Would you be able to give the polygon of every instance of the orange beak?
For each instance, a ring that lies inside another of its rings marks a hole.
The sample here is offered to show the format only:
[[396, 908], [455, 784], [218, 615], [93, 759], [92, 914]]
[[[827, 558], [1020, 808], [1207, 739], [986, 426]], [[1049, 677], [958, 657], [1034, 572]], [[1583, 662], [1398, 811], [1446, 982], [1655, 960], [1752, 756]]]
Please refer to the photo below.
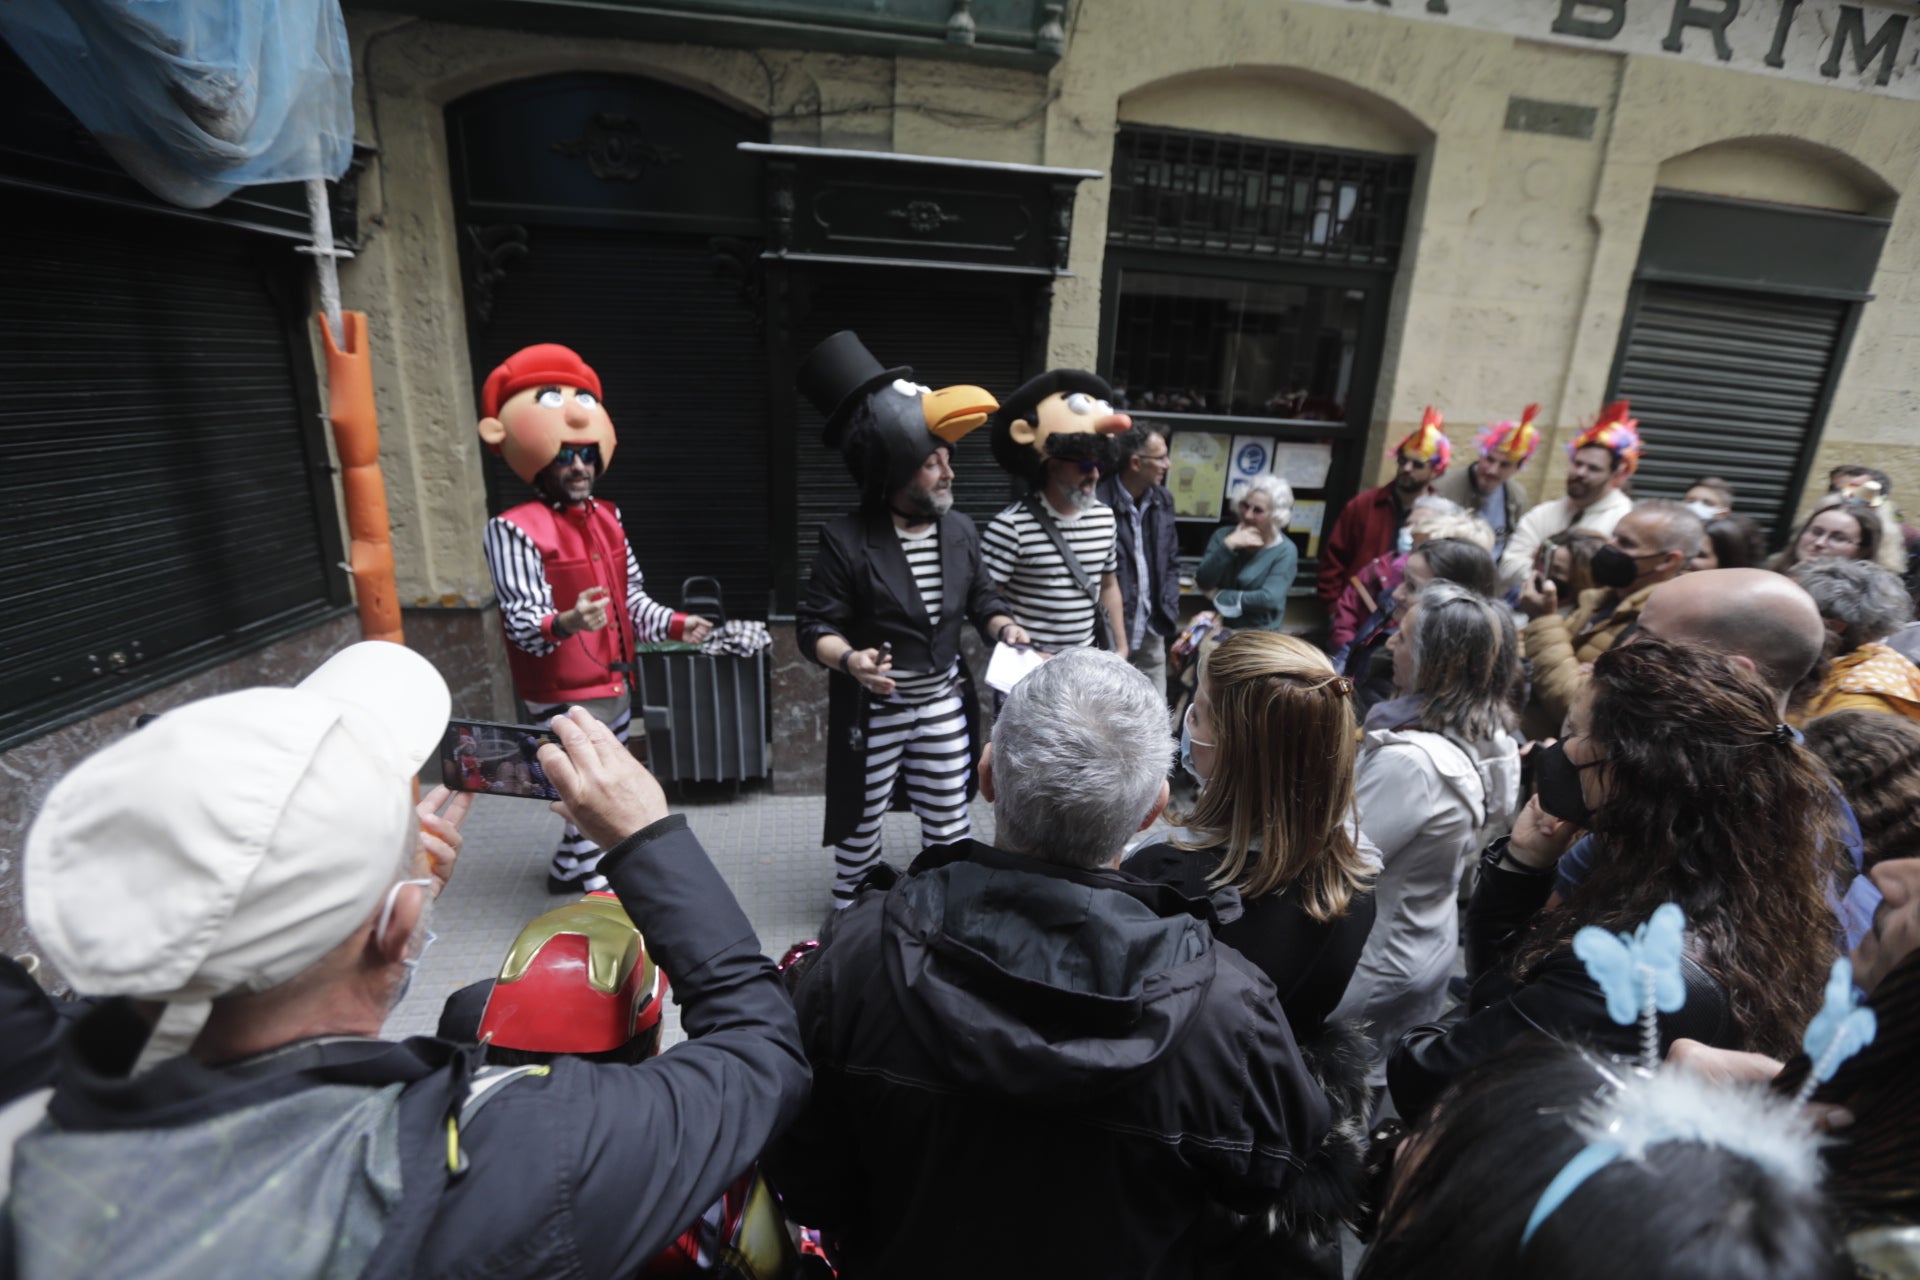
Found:
[[950, 444], [956, 444], [969, 433], [984, 424], [999, 406], [997, 399], [989, 392], [979, 387], [958, 385], [927, 392], [921, 398], [923, 412], [929, 431], [938, 438]]

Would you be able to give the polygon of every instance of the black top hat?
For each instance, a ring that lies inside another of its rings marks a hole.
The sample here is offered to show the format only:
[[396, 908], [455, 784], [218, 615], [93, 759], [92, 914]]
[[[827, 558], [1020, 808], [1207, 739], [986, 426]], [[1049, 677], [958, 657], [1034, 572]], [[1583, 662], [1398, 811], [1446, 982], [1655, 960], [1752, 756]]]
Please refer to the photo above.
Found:
[[796, 372], [796, 388], [827, 417], [821, 440], [830, 447], [839, 447], [849, 413], [867, 394], [881, 386], [912, 376], [911, 366], [884, 368], [852, 330], [842, 330], [827, 337], [808, 354]]

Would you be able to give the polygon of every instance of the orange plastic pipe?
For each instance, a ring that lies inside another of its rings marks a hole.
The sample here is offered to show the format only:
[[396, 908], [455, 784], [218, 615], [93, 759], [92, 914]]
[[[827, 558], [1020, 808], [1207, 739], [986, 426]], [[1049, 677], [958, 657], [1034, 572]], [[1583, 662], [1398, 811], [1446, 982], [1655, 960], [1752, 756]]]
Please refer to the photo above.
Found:
[[379, 462], [379, 434], [364, 313], [342, 312], [345, 349], [338, 348], [324, 314], [317, 316], [324, 345], [328, 378], [328, 411], [341, 467], [341, 481], [350, 541], [349, 560], [364, 638], [403, 643], [385, 486]]

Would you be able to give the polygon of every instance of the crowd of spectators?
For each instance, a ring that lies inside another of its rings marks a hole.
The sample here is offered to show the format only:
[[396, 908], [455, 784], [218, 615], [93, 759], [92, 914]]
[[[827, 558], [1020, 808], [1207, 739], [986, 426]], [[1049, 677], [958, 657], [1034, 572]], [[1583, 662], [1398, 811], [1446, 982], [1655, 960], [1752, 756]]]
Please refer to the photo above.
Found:
[[[929, 846], [906, 868], [878, 863], [791, 963], [776, 968], [686, 822], [608, 728], [582, 710], [556, 717], [536, 759], [566, 818], [603, 850], [607, 893], [531, 926], [497, 973], [454, 997], [438, 1037], [389, 1042], [379, 1032], [432, 940], [433, 899], [455, 871], [469, 796], [409, 792], [444, 736], [450, 701], [440, 673], [400, 645], [353, 645], [295, 688], [249, 690], [179, 707], [80, 763], [48, 796], [24, 851], [25, 908], [39, 948], [79, 996], [54, 1000], [25, 965], [0, 957], [0, 1139], [8, 1148], [0, 1256], [21, 1277], [254, 1275], [1342, 1276], [1807, 1277], [1920, 1274], [1920, 1157], [1911, 1087], [1920, 1014], [1920, 672], [1910, 659], [1906, 543], [1884, 476], [1849, 467], [1766, 569], [1731, 484], [1707, 476], [1678, 501], [1627, 497], [1637, 438], [1584, 434], [1566, 496], [1499, 525], [1447, 498], [1381, 501], [1412, 535], [1322, 587], [1336, 625], [1323, 646], [1288, 631], [1287, 592], [1297, 565], [1284, 482], [1255, 482], [1201, 568], [1229, 634], [1207, 648], [1177, 721], [1157, 680], [1113, 652], [1067, 649], [1011, 688], [976, 767], [994, 838]], [[656, 969], [670, 980], [687, 1039], [659, 1053]], [[1823, 1048], [1862, 1001], [1878, 1024], [1844, 1053]], [[1520, 457], [1475, 493], [1501, 510]], [[1171, 807], [1170, 772], [1192, 783], [1192, 802]]]

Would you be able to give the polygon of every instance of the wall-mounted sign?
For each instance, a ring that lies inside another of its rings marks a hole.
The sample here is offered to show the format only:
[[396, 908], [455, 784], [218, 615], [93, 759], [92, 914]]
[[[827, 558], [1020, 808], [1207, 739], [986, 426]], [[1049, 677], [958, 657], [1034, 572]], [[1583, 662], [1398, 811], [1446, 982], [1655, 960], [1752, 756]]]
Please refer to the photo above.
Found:
[[1850, 89], [1920, 100], [1920, 20], [1913, 6], [1851, 3], [1840, 0], [1311, 0], [1318, 3], [1449, 23], [1563, 45], [1678, 58]]
[[1183, 431], [1174, 433], [1169, 441], [1170, 468], [1166, 485], [1173, 496], [1176, 519], [1218, 522], [1220, 518], [1232, 440], [1227, 434]]
[[1225, 498], [1229, 507], [1238, 502], [1251, 478], [1270, 471], [1275, 443], [1271, 437], [1253, 436], [1236, 436], [1233, 441], [1227, 488]]

